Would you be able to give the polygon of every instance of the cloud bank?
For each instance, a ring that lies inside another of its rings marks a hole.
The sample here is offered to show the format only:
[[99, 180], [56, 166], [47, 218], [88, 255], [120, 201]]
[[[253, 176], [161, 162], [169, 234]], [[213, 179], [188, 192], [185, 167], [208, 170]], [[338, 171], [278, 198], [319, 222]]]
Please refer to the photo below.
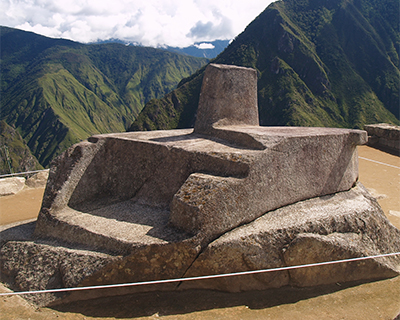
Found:
[[129, 42], [137, 42], [147, 46], [167, 45], [180, 47], [189, 46], [195, 42], [208, 41], [219, 39], [231, 39], [243, 31], [246, 26], [272, 2], [272, 0], [263, 1], [259, 0], [147, 0], [143, 1], [123, 0], [106, 1], [102, 0], [0, 0], [0, 24], [37, 33], [51, 37], [64, 38], [82, 42], [93, 42], [98, 40], [119, 39]]

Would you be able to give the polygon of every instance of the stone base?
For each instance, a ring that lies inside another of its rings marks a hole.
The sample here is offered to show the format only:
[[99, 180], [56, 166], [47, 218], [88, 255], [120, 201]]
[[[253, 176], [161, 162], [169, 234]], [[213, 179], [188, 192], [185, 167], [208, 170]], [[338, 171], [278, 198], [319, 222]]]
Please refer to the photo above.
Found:
[[[209, 244], [201, 251], [192, 238], [173, 242], [166, 239], [162, 242], [136, 245], [126, 257], [63, 242], [36, 240], [23, 232], [24, 226], [9, 228], [0, 232], [3, 243], [0, 252], [1, 280], [17, 291], [131, 282], [186, 277], [281, 267], [396, 252], [400, 251], [400, 232], [388, 221], [377, 203], [360, 184], [359, 185], [349, 191], [302, 201], [267, 213], [248, 224], [231, 230]], [[380, 258], [363, 261], [245, 276], [185, 282], [179, 286], [175, 283], [166, 285], [82, 291], [66, 295], [55, 294], [24, 296], [29, 300], [39, 305], [45, 305], [106, 296], [153, 290], [183, 290], [191, 288], [203, 288], [234, 292], [291, 286], [311, 286], [359, 280], [379, 279], [396, 276], [400, 273], [400, 256]], [[27, 232], [33, 228], [26, 228]]]
[[[205, 249], [191, 266], [185, 276], [191, 277], [206, 274], [214, 274], [266, 269], [338, 260], [396, 252], [400, 250], [400, 231], [390, 224], [375, 199], [371, 197], [361, 184], [349, 191], [304, 201], [269, 212], [248, 225], [239, 227], [225, 234], [213, 242]], [[236, 292], [248, 290], [257, 290], [278, 287], [285, 285], [305, 287], [358, 280], [375, 279], [397, 276], [400, 271], [400, 256], [386, 258], [381, 258], [362, 261], [266, 273], [248, 276], [232, 277], [183, 283], [180, 289], [195, 288], [202, 288]]]
[[358, 176], [358, 162], [356, 146], [366, 141], [365, 131], [327, 128], [266, 127], [250, 126], [228, 126], [215, 129], [216, 138], [193, 133], [192, 129], [99, 135], [72, 147], [56, 160], [51, 170], [35, 234], [39, 237], [52, 237], [128, 255], [130, 246], [164, 237], [157, 235], [151, 240], [137, 235], [133, 236], [124, 223], [148, 224], [155, 235], [161, 227], [145, 221], [148, 211], [160, 221], [168, 220], [169, 226], [180, 230], [178, 237], [196, 236], [198, 243], [203, 247], [226, 232], [238, 226], [252, 221], [267, 212], [302, 200], [348, 190], [354, 185]]

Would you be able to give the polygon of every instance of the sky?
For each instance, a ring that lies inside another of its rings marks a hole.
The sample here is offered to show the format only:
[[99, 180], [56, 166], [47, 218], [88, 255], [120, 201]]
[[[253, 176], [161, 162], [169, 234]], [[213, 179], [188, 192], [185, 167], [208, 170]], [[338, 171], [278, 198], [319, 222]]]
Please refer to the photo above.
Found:
[[243, 31], [248, 24], [254, 20], [273, 0], [141, 0], [14, 0], [0, 0], [0, 25], [16, 28], [55, 38], [63, 38], [85, 43], [111, 39], [119, 39], [128, 42], [135, 42], [147, 46], [159, 46], [166, 45], [178, 47], [186, 47], [196, 42], [232, 39]]

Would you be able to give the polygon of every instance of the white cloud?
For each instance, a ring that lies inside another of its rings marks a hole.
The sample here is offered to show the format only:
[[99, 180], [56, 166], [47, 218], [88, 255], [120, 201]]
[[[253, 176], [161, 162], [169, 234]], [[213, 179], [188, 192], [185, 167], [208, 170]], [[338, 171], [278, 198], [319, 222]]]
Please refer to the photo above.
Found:
[[237, 35], [260, 13], [273, 1], [249, 0], [245, 2], [241, 0], [149, 0], [142, 1], [126, 0], [115, 0], [111, 1], [99, 0], [0, 0], [0, 25], [18, 28], [52, 37], [66, 38], [81, 42], [89, 42], [101, 39], [117, 38], [132, 42], [138, 42], [144, 45], [156, 46], [163, 44], [173, 46], [187, 46], [197, 42], [219, 39], [231, 39]]
[[199, 49], [213, 49], [216, 47], [212, 44], [210, 43], [201, 43], [199, 44], [195, 44], [195, 48], [196, 47]]

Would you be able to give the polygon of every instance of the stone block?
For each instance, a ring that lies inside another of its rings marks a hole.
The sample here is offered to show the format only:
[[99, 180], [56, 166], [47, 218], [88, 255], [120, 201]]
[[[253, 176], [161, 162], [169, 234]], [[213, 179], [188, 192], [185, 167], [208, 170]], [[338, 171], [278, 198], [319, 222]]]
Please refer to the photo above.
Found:
[[43, 188], [46, 186], [49, 174], [49, 172], [48, 170], [44, 170], [42, 171], [37, 173], [30, 177], [26, 179], [26, 186], [32, 188]]
[[395, 154], [400, 155], [400, 126], [397, 126], [384, 123], [379, 124], [365, 125], [364, 128], [368, 134], [368, 145], [375, 147], [382, 148], [395, 153]]
[[21, 177], [9, 177], [11, 178], [6, 178], [0, 179], [0, 196], [12, 195], [17, 193], [23, 189], [25, 185], [25, 178]]
[[203, 79], [196, 120], [194, 129], [196, 133], [214, 135], [214, 127], [230, 125], [244, 125], [259, 126], [257, 98], [257, 74], [255, 69], [228, 65], [209, 64], [206, 68]]
[[[400, 231], [393, 226], [385, 216], [376, 200], [372, 198], [361, 184], [349, 190], [329, 196], [319, 197], [300, 202], [269, 212], [252, 222], [228, 232], [208, 245], [186, 272], [185, 277], [192, 277], [211, 274], [218, 274], [242, 271], [260, 270], [361, 257], [396, 252], [400, 250]], [[251, 290], [262, 290], [287, 285], [303, 287], [369, 279], [379, 279], [398, 275], [400, 264], [400, 256], [395, 256], [353, 262], [281, 271], [275, 271], [250, 275], [184, 282], [179, 289], [200, 288], [236, 292]]]

